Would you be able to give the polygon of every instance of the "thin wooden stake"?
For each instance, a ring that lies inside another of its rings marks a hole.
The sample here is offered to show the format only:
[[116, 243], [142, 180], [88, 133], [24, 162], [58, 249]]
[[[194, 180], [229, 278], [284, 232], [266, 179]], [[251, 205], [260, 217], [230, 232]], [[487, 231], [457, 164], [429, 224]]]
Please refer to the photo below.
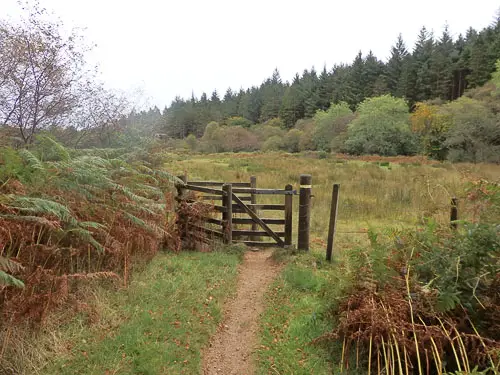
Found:
[[450, 225], [452, 229], [456, 230], [458, 227], [458, 223], [456, 222], [458, 219], [458, 199], [455, 197], [454, 196], [451, 200], [450, 222]]
[[331, 207], [329, 228], [326, 255], [326, 260], [331, 262], [334, 246], [334, 239], [336, 228], [337, 217], [339, 198], [339, 194], [340, 184], [334, 184], [333, 186]]
[[[255, 176], [251, 176], [250, 179], [250, 186], [253, 190], [257, 188], [257, 177]], [[251, 193], [250, 198], [250, 203], [252, 204], [256, 204], [257, 202], [257, 198], [256, 194]], [[253, 222], [251, 227], [252, 231], [257, 231], [258, 227], [257, 223]], [[252, 241], [259, 241], [261, 237], [254, 237], [256, 236], [252, 237], [251, 238]], [[254, 211], [257, 215], [259, 213], [258, 212], [255, 208]]]
[[[292, 243], [292, 236], [293, 214], [293, 195], [285, 195], [285, 245], [289, 247]], [[293, 186], [289, 184], [285, 186], [285, 190], [289, 191], [293, 191]]]
[[223, 205], [226, 209], [222, 216], [223, 216], [224, 228], [223, 226], [224, 240], [224, 244], [231, 244], [232, 242], [232, 196], [233, 198], [232, 189], [232, 184], [223, 184], [222, 190], [226, 193], [223, 197]]
[[298, 249], [301, 250], [309, 251], [310, 218], [311, 210], [311, 202], [312, 180], [312, 175], [301, 175], [300, 178], [299, 210], [298, 229]]

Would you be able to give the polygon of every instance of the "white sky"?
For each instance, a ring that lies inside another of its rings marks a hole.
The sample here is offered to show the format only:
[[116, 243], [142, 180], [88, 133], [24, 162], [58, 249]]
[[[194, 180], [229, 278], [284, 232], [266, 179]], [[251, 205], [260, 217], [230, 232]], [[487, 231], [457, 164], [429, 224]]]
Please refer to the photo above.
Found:
[[[389, 55], [390, 48], [401, 31], [410, 50], [422, 25], [439, 35], [447, 21], [454, 36], [466, 31], [471, 26], [479, 30], [492, 22], [500, 3], [494, 0], [476, 0], [466, 6], [458, 0], [420, 0], [411, 2], [400, 0], [221, 0], [40, 0], [40, 4], [60, 17], [67, 26], [87, 27], [87, 39], [98, 44], [92, 56], [99, 64], [108, 87], [127, 90], [141, 88], [150, 99], [150, 103], [162, 108], [176, 96], [190, 97], [192, 90], [198, 98], [204, 90], [209, 95], [216, 88], [221, 97], [229, 86], [234, 90], [260, 84], [277, 66], [283, 80], [291, 80], [295, 73], [314, 66], [318, 72], [326, 65], [329, 70], [334, 63], [351, 62], [360, 49], [365, 55], [371, 48], [378, 58], [385, 60]], [[18, 8], [15, 0], [0, 0], [0, 17], [17, 14]]]

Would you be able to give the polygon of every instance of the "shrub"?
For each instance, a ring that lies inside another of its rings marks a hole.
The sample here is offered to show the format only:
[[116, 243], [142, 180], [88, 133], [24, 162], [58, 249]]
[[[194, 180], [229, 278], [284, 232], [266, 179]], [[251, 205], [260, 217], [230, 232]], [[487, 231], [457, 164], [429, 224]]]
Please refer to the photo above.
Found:
[[286, 127], [284, 121], [280, 118], [278, 117], [267, 120], [264, 124], [264, 125], [285, 129]]
[[283, 148], [283, 138], [278, 136], [272, 136], [263, 143], [262, 148], [261, 146], [262, 151], [277, 151]]
[[[28, 316], [34, 322], [39, 321], [47, 311], [64, 303], [77, 285], [76, 281], [96, 278], [112, 279], [127, 278], [135, 255], [145, 260], [154, 255], [167, 238], [174, 239], [173, 232], [166, 221], [166, 215], [170, 207], [167, 198], [172, 181], [179, 181], [167, 172], [151, 169], [151, 152], [130, 150], [95, 150], [71, 152], [47, 137], [41, 137], [32, 150], [20, 150], [4, 149], [0, 154], [0, 264], [0, 282], [17, 283], [8, 276], [24, 281], [24, 291], [17, 292], [7, 288], [0, 288], [0, 298], [2, 302], [2, 312], [10, 324]], [[50, 160], [41, 160], [42, 155]]]
[[259, 141], [263, 142], [267, 140], [272, 137], [277, 136], [281, 138], [283, 138], [286, 133], [286, 131], [280, 128], [267, 125], [256, 125], [249, 129], [249, 130], [256, 135]]
[[226, 120], [225, 121], [226, 125], [229, 126], [239, 126], [245, 128], [249, 128], [253, 125], [252, 121], [242, 117], [231, 117]]
[[[423, 368], [432, 373], [450, 372], [460, 369], [470, 372], [475, 365], [477, 370], [492, 371], [498, 362], [498, 355], [500, 347], [500, 327], [497, 323], [500, 316], [500, 297], [498, 293], [500, 286], [500, 229], [497, 224], [499, 217], [495, 215], [494, 224], [482, 223], [465, 223], [462, 230], [452, 231], [447, 227], [439, 227], [434, 221], [428, 221], [424, 230], [393, 232], [393, 241], [369, 232], [371, 248], [356, 248], [346, 252], [346, 257], [339, 266], [341, 276], [334, 278], [335, 287], [328, 286], [328, 301], [335, 301], [331, 311], [338, 317], [338, 324], [333, 333], [329, 333], [318, 340], [331, 340], [337, 337], [343, 343], [342, 356], [346, 366], [351, 352], [369, 353], [367, 357], [367, 366], [395, 366], [401, 368]], [[469, 192], [469, 199], [477, 199], [483, 203], [482, 209], [491, 212], [500, 196], [500, 190], [491, 190], [481, 183]], [[394, 351], [405, 352], [404, 356], [393, 357], [388, 361]], [[480, 196], [486, 190], [486, 196]]]
[[194, 135], [193, 134], [189, 134], [187, 138], [186, 136], [185, 142], [186, 148], [187, 148], [192, 151], [196, 151], [198, 148], [198, 141]]
[[453, 162], [500, 162], [500, 123], [498, 117], [493, 114], [483, 103], [473, 99], [463, 97], [453, 102], [448, 104], [441, 109], [450, 117], [451, 124], [447, 133], [444, 144], [450, 151], [447, 159]]
[[284, 139], [283, 143], [284, 143], [283, 147], [284, 147], [286, 151], [293, 153], [299, 152], [299, 146], [300, 140], [303, 134], [304, 133], [299, 130], [295, 129], [291, 129], [285, 136]]
[[218, 130], [218, 136], [217, 138], [221, 140], [222, 147], [222, 151], [238, 152], [243, 151], [254, 151], [259, 149], [259, 143], [256, 135], [251, 132], [250, 131], [239, 126], [234, 127], [222, 128]]
[[327, 111], [317, 111], [313, 119], [315, 127], [312, 136], [315, 147], [317, 150], [330, 151], [331, 144], [332, 140], [346, 131], [348, 124], [352, 121], [354, 117], [349, 107], [346, 103], [342, 103], [338, 104], [332, 104]]
[[409, 155], [414, 154], [417, 150], [417, 141], [415, 136], [411, 133], [409, 125], [409, 117], [407, 103], [403, 100], [387, 95], [368, 99], [360, 104], [357, 112], [357, 116], [350, 124], [348, 128], [348, 138], [345, 144], [346, 149], [349, 153], [356, 154], [376, 154], [389, 156], [400, 155]]

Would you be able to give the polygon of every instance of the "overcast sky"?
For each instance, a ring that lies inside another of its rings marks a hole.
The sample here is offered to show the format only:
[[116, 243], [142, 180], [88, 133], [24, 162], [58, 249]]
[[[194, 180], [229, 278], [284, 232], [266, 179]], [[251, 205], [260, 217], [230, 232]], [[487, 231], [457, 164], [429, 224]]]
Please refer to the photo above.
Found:
[[[371, 49], [379, 59], [386, 60], [398, 34], [402, 33], [410, 50], [422, 25], [439, 35], [447, 21], [454, 36], [464, 32], [471, 26], [479, 30], [491, 23], [500, 5], [498, 0], [477, 0], [465, 6], [458, 0], [420, 0], [411, 2], [402, 0], [245, 0], [40, 0], [40, 4], [60, 17], [67, 26], [87, 27], [87, 39], [98, 44], [91, 58], [98, 61], [105, 81], [110, 87], [127, 90], [141, 88], [150, 99], [150, 103], [162, 107], [176, 96], [190, 97], [192, 90], [198, 98], [204, 90], [209, 94], [216, 88], [222, 97], [228, 86], [236, 90], [260, 84], [277, 66], [284, 80], [291, 80], [295, 73], [314, 66], [319, 71], [326, 65], [329, 70], [334, 63], [351, 62], [360, 49], [365, 54]], [[0, 0], [0, 15], [15, 14], [18, 8], [15, 0]]]

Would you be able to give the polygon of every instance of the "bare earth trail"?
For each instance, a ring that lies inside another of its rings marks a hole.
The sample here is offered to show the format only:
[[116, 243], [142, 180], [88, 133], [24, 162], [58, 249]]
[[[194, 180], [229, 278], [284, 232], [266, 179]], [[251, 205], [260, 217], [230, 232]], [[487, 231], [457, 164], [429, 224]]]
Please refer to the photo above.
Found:
[[267, 249], [266, 251], [246, 252], [243, 262], [240, 266], [238, 280], [237, 293], [234, 299], [230, 300], [225, 307], [225, 317], [216, 334], [212, 339], [209, 346], [205, 351], [203, 361], [203, 375], [254, 375], [254, 365], [252, 359], [252, 353], [257, 342], [259, 316], [264, 310], [263, 296], [267, 289], [279, 272], [281, 267], [270, 258], [272, 251]]

